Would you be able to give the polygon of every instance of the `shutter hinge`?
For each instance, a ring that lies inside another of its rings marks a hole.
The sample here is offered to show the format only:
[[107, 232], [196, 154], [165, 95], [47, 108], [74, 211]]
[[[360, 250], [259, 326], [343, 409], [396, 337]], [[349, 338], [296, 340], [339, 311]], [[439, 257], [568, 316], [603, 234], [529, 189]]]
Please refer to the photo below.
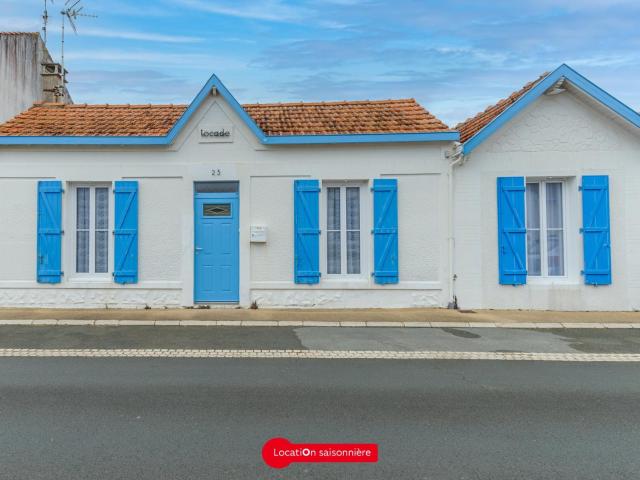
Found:
[[582, 234], [584, 233], [584, 228], [579, 228], [579, 233]]
[[583, 188], [580, 184], [580, 186], [578, 186], [578, 190], [581, 191], [583, 190]]
[[580, 273], [581, 276], [584, 276], [585, 273], [584, 270], [581, 270]]

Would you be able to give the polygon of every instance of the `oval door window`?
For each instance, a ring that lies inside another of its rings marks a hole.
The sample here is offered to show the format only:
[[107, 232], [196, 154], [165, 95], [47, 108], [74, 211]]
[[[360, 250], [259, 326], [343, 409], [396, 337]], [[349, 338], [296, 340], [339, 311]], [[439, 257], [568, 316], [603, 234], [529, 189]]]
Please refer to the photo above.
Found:
[[231, 216], [231, 203], [225, 203], [223, 204], [203, 204], [203, 215], [207, 217], [217, 217], [224, 216], [226, 217]]

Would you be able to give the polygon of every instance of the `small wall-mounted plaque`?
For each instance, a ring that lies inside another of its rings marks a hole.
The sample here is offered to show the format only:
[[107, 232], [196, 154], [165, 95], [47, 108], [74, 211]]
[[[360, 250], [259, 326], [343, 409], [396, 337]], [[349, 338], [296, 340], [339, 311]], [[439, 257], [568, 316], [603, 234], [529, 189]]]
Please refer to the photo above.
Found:
[[252, 225], [250, 228], [250, 239], [251, 243], [267, 243], [267, 227], [260, 225]]

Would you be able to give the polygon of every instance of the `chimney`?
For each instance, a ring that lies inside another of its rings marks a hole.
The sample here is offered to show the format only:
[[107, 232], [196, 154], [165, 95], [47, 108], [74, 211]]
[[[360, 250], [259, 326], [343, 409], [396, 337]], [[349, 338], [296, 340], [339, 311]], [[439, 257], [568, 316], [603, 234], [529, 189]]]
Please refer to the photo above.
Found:
[[45, 103], [71, 103], [67, 95], [65, 95], [66, 89], [62, 86], [63, 78], [68, 74], [67, 70], [63, 76], [61, 64], [53, 62], [43, 62], [41, 65], [41, 72], [43, 92], [42, 99], [41, 101]]

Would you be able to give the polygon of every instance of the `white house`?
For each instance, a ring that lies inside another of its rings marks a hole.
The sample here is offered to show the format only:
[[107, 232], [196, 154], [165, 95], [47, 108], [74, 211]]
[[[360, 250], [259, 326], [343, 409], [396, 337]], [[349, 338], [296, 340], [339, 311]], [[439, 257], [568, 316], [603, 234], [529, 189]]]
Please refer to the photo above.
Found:
[[247, 105], [241, 106], [214, 75], [190, 105], [78, 105], [38, 104], [0, 127], [0, 306], [92, 307], [170, 307], [215, 304], [302, 307], [375, 307], [442, 306], [448, 303], [448, 234], [449, 162], [446, 156], [460, 136], [411, 100]]
[[640, 124], [640, 115], [564, 65], [451, 130], [413, 100], [241, 105], [214, 75], [190, 105], [36, 105], [0, 127], [0, 306], [103, 307], [172, 307], [211, 304], [269, 307], [440, 307], [581, 310], [628, 310], [640, 308]]
[[563, 65], [476, 116], [458, 125], [463, 147], [456, 160], [453, 216], [455, 244], [453, 293], [463, 308], [496, 308], [570, 310], [628, 310], [640, 308], [640, 133], [640, 115], [567, 66]]

